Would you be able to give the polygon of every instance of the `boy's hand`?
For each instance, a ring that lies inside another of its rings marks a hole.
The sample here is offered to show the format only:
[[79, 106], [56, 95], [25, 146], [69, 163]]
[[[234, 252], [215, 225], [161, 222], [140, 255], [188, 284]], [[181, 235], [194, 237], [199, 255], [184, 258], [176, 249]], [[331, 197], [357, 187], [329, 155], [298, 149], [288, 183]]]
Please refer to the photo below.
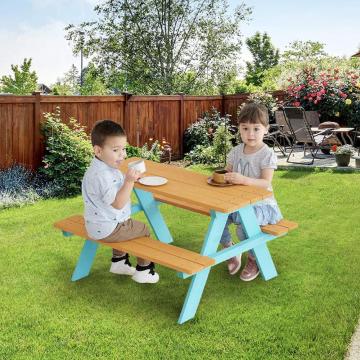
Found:
[[246, 185], [247, 181], [247, 177], [240, 174], [236, 172], [229, 172], [224, 175], [225, 180], [230, 183], [235, 184], [239, 184]]
[[125, 176], [125, 181], [130, 182], [134, 182], [138, 180], [141, 176], [141, 173], [138, 171], [132, 168], [129, 168]]

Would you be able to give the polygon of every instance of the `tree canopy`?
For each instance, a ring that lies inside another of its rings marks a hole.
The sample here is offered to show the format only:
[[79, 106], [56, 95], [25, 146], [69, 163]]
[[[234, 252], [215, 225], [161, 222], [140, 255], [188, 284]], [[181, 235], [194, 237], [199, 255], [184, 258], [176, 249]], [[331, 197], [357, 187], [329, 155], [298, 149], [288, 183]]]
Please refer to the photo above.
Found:
[[293, 61], [296, 62], [318, 60], [329, 55], [324, 51], [325, 44], [315, 41], [308, 40], [306, 41], [296, 41], [292, 42], [287, 46], [287, 50], [284, 51], [282, 55], [282, 60], [285, 62]]
[[29, 95], [36, 91], [38, 86], [37, 83], [38, 79], [37, 75], [35, 71], [31, 71], [31, 66], [32, 60], [30, 57], [29, 59], [25, 58], [23, 62], [20, 66], [16, 65], [11, 65], [11, 70], [13, 71], [13, 75], [6, 76], [2, 76], [0, 81], [1, 87], [2, 92], [14, 94], [19, 95]]
[[91, 56], [93, 61], [108, 83], [108, 87], [144, 94], [170, 94], [178, 92], [195, 93], [202, 88], [217, 86], [228, 71], [232, 71], [237, 62], [241, 47], [241, 23], [247, 20], [252, 10], [242, 2], [231, 15], [226, 0], [144, 0], [140, 2], [136, 0], [108, 0], [94, 8], [98, 16], [96, 21], [67, 26], [67, 39], [72, 41], [74, 53], [79, 53], [81, 48], [86, 56]]
[[270, 37], [266, 32], [262, 34], [257, 31], [255, 35], [246, 39], [246, 44], [253, 57], [253, 62], [246, 62], [246, 66], [247, 70], [246, 75], [246, 82], [257, 86], [261, 86], [263, 81], [264, 72], [278, 64], [279, 60], [279, 50], [274, 47], [271, 41]]

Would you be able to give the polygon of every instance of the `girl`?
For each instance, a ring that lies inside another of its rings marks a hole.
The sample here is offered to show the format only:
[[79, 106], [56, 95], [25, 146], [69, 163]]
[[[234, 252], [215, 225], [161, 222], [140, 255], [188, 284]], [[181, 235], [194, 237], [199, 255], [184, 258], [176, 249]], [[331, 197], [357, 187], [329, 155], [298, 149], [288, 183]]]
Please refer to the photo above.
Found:
[[[254, 103], [248, 103], [241, 111], [239, 115], [239, 130], [241, 137], [242, 143], [232, 149], [228, 155], [226, 169], [225, 180], [233, 184], [237, 184], [257, 186], [272, 191], [271, 185], [274, 171], [277, 167], [277, 158], [273, 150], [268, 147], [263, 141], [264, 136], [268, 131], [269, 125], [268, 112], [266, 107], [262, 105]], [[253, 205], [259, 225], [274, 224], [282, 219], [281, 212], [273, 195]], [[240, 241], [246, 239], [246, 237], [241, 226], [239, 214], [240, 213], [236, 212], [229, 215], [228, 220], [221, 238], [221, 243], [225, 248], [233, 245], [228, 227], [232, 223], [237, 224], [237, 229], [236, 234]], [[256, 278], [259, 274], [259, 270], [255, 258], [254, 253], [250, 251], [246, 265], [240, 275], [240, 279], [244, 281], [250, 281]], [[229, 273], [233, 275], [238, 272], [241, 266], [241, 254], [237, 257], [233, 257], [228, 260], [228, 265]]]

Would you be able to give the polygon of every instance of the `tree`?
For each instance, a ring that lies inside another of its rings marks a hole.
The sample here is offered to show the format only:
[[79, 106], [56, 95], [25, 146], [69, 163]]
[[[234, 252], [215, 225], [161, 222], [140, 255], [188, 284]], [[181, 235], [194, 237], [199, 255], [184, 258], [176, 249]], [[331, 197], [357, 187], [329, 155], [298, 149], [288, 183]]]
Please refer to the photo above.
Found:
[[14, 74], [7, 76], [3, 76], [0, 81], [2, 85], [2, 91], [8, 93], [19, 95], [28, 95], [33, 93], [37, 88], [37, 84], [38, 78], [36, 72], [30, 70], [32, 61], [31, 57], [30, 59], [25, 58], [23, 62], [20, 66], [16, 65], [11, 65], [11, 68]]
[[270, 36], [266, 32], [262, 35], [260, 32], [256, 32], [256, 34], [250, 38], [246, 39], [246, 44], [253, 57], [253, 62], [246, 62], [246, 66], [247, 70], [246, 75], [246, 80], [247, 84], [252, 84], [261, 87], [265, 71], [273, 67], [278, 64], [279, 60], [279, 50], [272, 45]]
[[295, 41], [289, 44], [286, 48], [287, 48], [282, 55], [282, 60], [285, 62], [289, 62], [293, 61], [294, 62], [315, 61], [328, 56], [324, 50], [325, 44], [309, 40], [307, 41]]
[[56, 95], [60, 95], [64, 96], [77, 95], [80, 93], [80, 79], [79, 72], [75, 65], [73, 63], [72, 65], [68, 72], [65, 73], [63, 78], [58, 80], [53, 86], [52, 84], [53, 94]]
[[240, 24], [249, 17], [251, 10], [243, 4], [237, 7], [233, 15], [228, 14], [227, 0], [144, 0], [140, 2], [136, 0], [108, 0], [94, 8], [98, 16], [98, 21], [81, 23], [78, 27], [71, 25], [67, 26], [67, 39], [73, 42], [75, 55], [81, 51], [87, 56], [92, 55], [93, 61], [108, 82], [108, 87], [122, 86], [122, 90], [145, 94], [169, 94], [181, 91], [188, 93], [196, 92], [198, 88], [207, 84], [216, 85], [222, 77], [236, 62], [241, 46]]
[[94, 64], [93, 63], [89, 63], [87, 67], [84, 69], [83, 73], [84, 79], [83, 84], [80, 89], [81, 96], [82, 95], [104, 95], [108, 94], [108, 91], [104, 82], [98, 72]]

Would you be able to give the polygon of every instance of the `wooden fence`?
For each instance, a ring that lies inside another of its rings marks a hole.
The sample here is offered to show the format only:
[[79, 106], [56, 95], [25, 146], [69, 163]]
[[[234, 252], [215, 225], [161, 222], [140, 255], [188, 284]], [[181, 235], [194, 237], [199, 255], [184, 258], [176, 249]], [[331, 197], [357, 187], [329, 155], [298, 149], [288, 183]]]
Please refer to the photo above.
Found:
[[[182, 95], [168, 96], [50, 96], [35, 93], [31, 96], [0, 96], [0, 169], [6, 168], [16, 163], [34, 169], [40, 166], [44, 150], [43, 140], [40, 133], [40, 126], [45, 112], [53, 112], [56, 107], [60, 108], [62, 121], [67, 122], [70, 117], [77, 119], [89, 132], [96, 121], [100, 119], [111, 119], [121, 124], [127, 132], [129, 144], [141, 146], [151, 138], [160, 140], [164, 139], [171, 144], [174, 156], [183, 156], [183, 134], [188, 125], [196, 121], [205, 112], [215, 107], [223, 114], [230, 114], [235, 122], [238, 106], [247, 100], [247, 94], [223, 96], [186, 96]], [[283, 98], [283, 92], [277, 92], [273, 95]]]

